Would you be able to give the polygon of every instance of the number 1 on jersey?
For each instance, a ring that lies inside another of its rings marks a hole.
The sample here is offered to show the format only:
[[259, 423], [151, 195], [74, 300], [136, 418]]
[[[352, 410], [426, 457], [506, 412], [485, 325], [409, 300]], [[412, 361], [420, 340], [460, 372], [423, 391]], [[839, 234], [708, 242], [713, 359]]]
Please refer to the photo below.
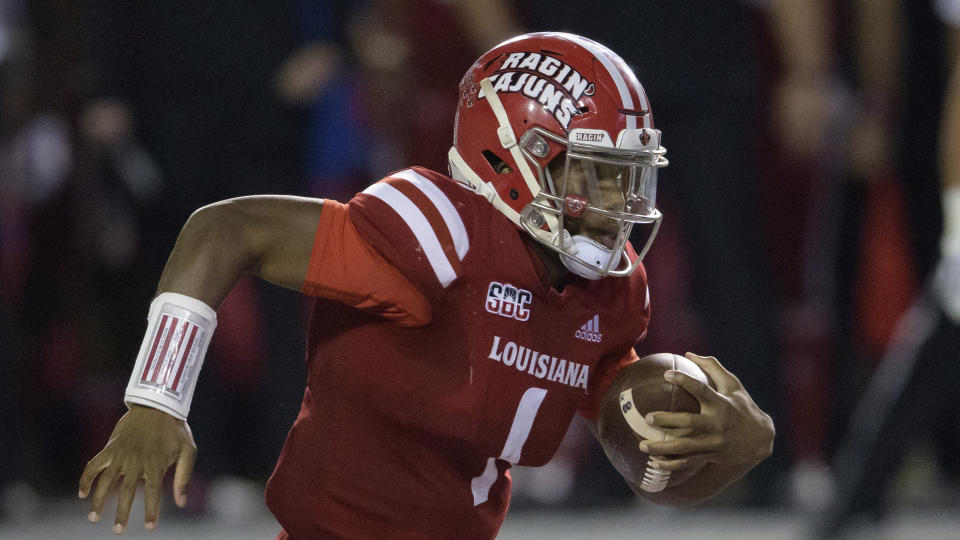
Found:
[[[545, 397], [547, 390], [539, 388], [529, 388], [522, 396], [502, 452], [499, 458], [508, 462], [512, 465], [519, 462], [522, 449], [530, 433], [536, 415]], [[496, 458], [490, 457], [483, 472], [478, 476], [472, 479], [471, 484], [475, 506], [487, 501], [490, 490], [498, 475], [496, 464]]]

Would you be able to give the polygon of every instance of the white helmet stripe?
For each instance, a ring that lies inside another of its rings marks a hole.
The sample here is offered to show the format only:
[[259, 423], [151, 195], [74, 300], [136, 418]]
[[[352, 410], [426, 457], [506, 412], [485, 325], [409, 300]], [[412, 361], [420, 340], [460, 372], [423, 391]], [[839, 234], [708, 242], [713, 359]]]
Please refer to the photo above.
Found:
[[[621, 98], [623, 104], [623, 108], [633, 110], [635, 107], [631, 93], [626, 81], [617, 67], [610, 59], [607, 52], [599, 47], [594, 43], [579, 36], [568, 34], [562, 35], [589, 50], [594, 57], [598, 58], [611, 76], [615, 83]], [[631, 115], [627, 115], [627, 129], [637, 129], [636, 116]], [[648, 105], [642, 92], [638, 88], [637, 93], [641, 102], [639, 107], [644, 110], [648, 110]], [[643, 115], [643, 127], [649, 128], [649, 115]]]

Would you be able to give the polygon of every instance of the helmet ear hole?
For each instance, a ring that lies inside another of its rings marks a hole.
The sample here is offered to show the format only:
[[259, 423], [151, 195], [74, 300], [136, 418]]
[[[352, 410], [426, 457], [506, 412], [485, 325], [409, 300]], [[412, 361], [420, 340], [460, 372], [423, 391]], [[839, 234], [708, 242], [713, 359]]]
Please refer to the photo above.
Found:
[[512, 172], [512, 168], [502, 159], [490, 150], [483, 150], [482, 154], [493, 170], [498, 174], [508, 174]]

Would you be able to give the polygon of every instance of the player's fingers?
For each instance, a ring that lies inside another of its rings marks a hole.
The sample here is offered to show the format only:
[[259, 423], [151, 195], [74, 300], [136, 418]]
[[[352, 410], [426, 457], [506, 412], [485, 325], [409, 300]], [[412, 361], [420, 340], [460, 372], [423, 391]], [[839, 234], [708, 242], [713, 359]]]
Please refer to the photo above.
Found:
[[711, 356], [701, 356], [688, 352], [684, 356], [697, 364], [708, 376], [715, 384], [718, 392], [727, 395], [742, 387], [740, 380], [734, 375], [723, 367], [715, 357]]
[[89, 461], [85, 467], [80, 478], [78, 496], [81, 498], [86, 498], [91, 490], [92, 483], [102, 470], [109, 466], [111, 462], [110, 458], [103, 457], [102, 452]]
[[93, 491], [93, 496], [91, 500], [91, 510], [87, 518], [92, 522], [98, 522], [101, 518], [104, 505], [107, 497], [113, 488], [118, 476], [118, 469], [114, 467], [107, 467], [101, 474]]
[[139, 480], [139, 474], [124, 474], [123, 480], [118, 491], [118, 496], [116, 518], [113, 530], [114, 534], [122, 534], [126, 529], [130, 511], [135, 497], [137, 484]]
[[718, 403], [719, 397], [716, 392], [706, 383], [681, 371], [671, 370], [667, 370], [664, 374], [665, 380], [686, 390], [691, 394], [699, 401], [701, 405], [714, 405]]
[[651, 425], [662, 428], [687, 428], [706, 431], [713, 430], [713, 426], [707, 417], [699, 414], [675, 412], [652, 412], [645, 415], [645, 421]]
[[162, 495], [162, 481], [164, 473], [162, 469], [150, 472], [145, 475], [144, 491], [145, 509], [145, 518], [144, 525], [147, 530], [153, 530], [157, 528], [158, 522], [160, 503]]
[[682, 457], [690, 454], [705, 453], [710, 453], [714, 452], [722, 441], [715, 435], [700, 437], [682, 437], [675, 439], [660, 441], [645, 440], [640, 443], [640, 450], [650, 455], [665, 456], [675, 456]]
[[665, 471], [677, 471], [701, 467], [716, 456], [714, 454], [695, 454], [681, 457], [675, 456], [651, 456], [651, 466], [657, 469]]
[[174, 478], [173, 492], [176, 504], [182, 508], [186, 506], [187, 498], [187, 489], [193, 469], [196, 453], [196, 448], [192, 446], [183, 446], [177, 460]]
[[668, 458], [660, 456], [656, 457], [651, 456], [650, 466], [657, 470], [670, 471], [682, 470], [687, 467], [691, 459], [687, 457], [678, 457]]

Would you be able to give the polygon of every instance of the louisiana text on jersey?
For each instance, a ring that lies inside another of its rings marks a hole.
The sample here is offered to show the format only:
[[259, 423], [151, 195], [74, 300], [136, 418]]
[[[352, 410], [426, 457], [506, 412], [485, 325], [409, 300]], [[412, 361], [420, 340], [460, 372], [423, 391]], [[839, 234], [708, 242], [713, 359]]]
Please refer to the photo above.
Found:
[[524, 372], [539, 379], [544, 379], [561, 383], [573, 387], [581, 388], [586, 392], [589, 375], [589, 366], [535, 351], [527, 347], [508, 340], [501, 349], [501, 338], [495, 334], [488, 358], [516, 368], [519, 372]]

